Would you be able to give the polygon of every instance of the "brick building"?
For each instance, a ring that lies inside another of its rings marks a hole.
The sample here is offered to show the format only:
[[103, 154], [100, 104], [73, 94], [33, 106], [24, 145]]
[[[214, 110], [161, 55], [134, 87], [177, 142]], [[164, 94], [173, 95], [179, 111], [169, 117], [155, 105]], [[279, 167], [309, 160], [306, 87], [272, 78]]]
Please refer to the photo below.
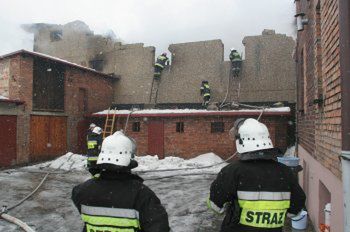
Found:
[[[245, 118], [250, 117], [257, 118], [262, 111], [256, 110], [215, 111], [179, 109], [177, 110], [142, 110], [133, 112], [129, 117], [128, 123], [126, 127], [125, 126], [130, 111], [126, 110], [120, 110], [115, 112], [116, 116], [116, 122], [114, 130], [126, 130], [127, 134], [136, 140], [138, 145], [138, 154], [141, 155], [147, 154], [152, 155], [157, 155], [161, 158], [168, 156], [177, 156], [185, 158], [192, 158], [204, 153], [213, 152], [225, 159], [235, 152], [235, 142], [229, 138], [229, 130], [233, 127], [234, 121], [238, 118]], [[262, 116], [262, 122], [268, 126], [274, 145], [284, 150], [287, 146], [287, 130], [289, 117], [291, 114], [289, 107], [274, 109], [273, 108], [266, 110]], [[107, 111], [103, 111], [92, 115], [89, 121], [93, 121], [98, 125], [103, 126], [105, 121]]]
[[297, 48], [295, 56], [297, 63], [297, 83], [298, 95], [297, 108], [298, 154], [304, 169], [301, 181], [308, 198], [307, 205], [311, 219], [317, 228], [320, 223], [324, 223], [324, 208], [327, 203], [332, 203], [331, 224], [331, 231], [349, 231], [344, 228], [344, 219], [350, 215], [343, 211], [345, 193], [341, 191], [344, 179], [342, 175], [340, 157], [342, 150], [349, 151], [349, 110], [348, 106], [350, 89], [348, 77], [350, 64], [349, 59], [349, 20], [349, 2], [340, 0], [297, 0], [296, 5], [296, 15], [298, 22], [298, 29]]
[[79, 142], [77, 138], [82, 139], [79, 133], [84, 114], [95, 112], [109, 107], [113, 100], [113, 85], [116, 78], [79, 65], [38, 53], [21, 50], [0, 57], [0, 95], [4, 97], [0, 101], [0, 122], [7, 130], [0, 130], [1, 144], [11, 144], [9, 153], [2, 147], [0, 154], [0, 160], [4, 160], [0, 165], [3, 166], [19, 164], [50, 158], [61, 155], [67, 151], [77, 151]]
[[[230, 73], [230, 63], [224, 56], [224, 45], [221, 40], [214, 40], [172, 44], [168, 46], [171, 53], [171, 64], [163, 72], [158, 94], [158, 108], [167, 108], [174, 105], [178, 107], [191, 105], [199, 108], [203, 100], [198, 91], [202, 80], [208, 80], [212, 90], [212, 101], [219, 102], [224, 100], [228, 86], [230, 87], [226, 98], [227, 102], [234, 101], [257, 103], [269, 103], [282, 101], [294, 104], [296, 99], [295, 65], [292, 56], [295, 45], [293, 38], [282, 34], [278, 34], [271, 30], [264, 30], [261, 35], [244, 37], [243, 41], [246, 57], [243, 63], [243, 71], [239, 79], [233, 79]], [[34, 33], [34, 51], [44, 53], [96, 69], [105, 73], [113, 73], [120, 76], [120, 80], [114, 84], [116, 92], [114, 102], [120, 107], [130, 109], [132, 105], [136, 105], [140, 108], [149, 103], [153, 73], [153, 69], [155, 57], [155, 47], [146, 47], [142, 44], [123, 44], [116, 41], [112, 38], [94, 34], [84, 22], [76, 21], [64, 25], [48, 24], [33, 24], [27, 26], [27, 31]]]

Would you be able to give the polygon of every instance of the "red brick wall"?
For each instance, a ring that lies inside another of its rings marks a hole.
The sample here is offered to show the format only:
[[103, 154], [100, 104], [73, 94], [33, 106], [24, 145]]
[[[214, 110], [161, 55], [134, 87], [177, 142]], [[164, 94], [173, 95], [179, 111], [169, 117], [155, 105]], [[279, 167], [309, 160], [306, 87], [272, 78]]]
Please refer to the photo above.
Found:
[[[111, 106], [113, 99], [113, 83], [111, 79], [107, 78], [102, 78], [98, 76], [98, 74], [93, 73], [74, 68], [67, 67], [65, 73], [65, 112], [68, 116], [68, 150], [74, 152], [80, 151], [78, 143], [78, 125], [79, 121], [83, 120], [84, 114], [96, 112], [109, 108]], [[85, 88], [87, 95], [87, 103], [88, 107], [86, 112], [80, 111], [79, 106], [79, 88]]]
[[313, 112], [315, 108], [312, 103], [315, 95], [315, 91], [314, 84], [315, 80], [314, 75], [315, 71], [314, 64], [315, 44], [314, 46], [315, 39], [314, 35], [315, 33], [314, 29], [308, 26], [314, 22], [316, 13], [315, 8], [315, 0], [308, 1], [304, 0], [296, 1], [298, 13], [304, 12], [310, 23], [304, 27], [304, 31], [298, 32], [297, 51], [297, 59], [298, 91], [297, 114], [298, 122], [297, 126], [299, 143], [311, 154], [314, 154], [315, 138], [315, 116]]
[[[338, 157], [341, 151], [341, 106], [339, 52], [338, 0], [321, 0], [319, 5], [321, 10], [317, 10], [318, 0], [301, 0], [296, 2], [298, 8], [307, 15], [305, 17], [309, 19], [309, 24], [304, 27], [304, 31], [298, 33], [297, 46], [298, 72], [298, 110], [303, 103], [303, 89], [306, 84], [307, 87], [307, 99], [305, 112], [298, 112], [298, 132], [299, 144], [306, 150], [325, 167], [338, 177], [341, 177], [340, 163]], [[301, 60], [302, 52], [303, 47], [306, 59], [306, 83], [303, 80]], [[322, 95], [325, 100], [323, 105], [316, 105], [311, 102]]]
[[[227, 158], [235, 152], [235, 143], [229, 137], [229, 130], [231, 129], [236, 118], [234, 117], [227, 117], [218, 116], [214, 117], [189, 117], [167, 118], [156, 118], [148, 119], [132, 117], [130, 119], [127, 128], [127, 134], [137, 141], [139, 155], [147, 154], [148, 148], [148, 131], [147, 120], [162, 120], [164, 123], [164, 146], [165, 156], [177, 156], [185, 158], [191, 158], [204, 153], [213, 152], [225, 159]], [[268, 126], [274, 145], [283, 149], [285, 149], [287, 145], [287, 125], [288, 117], [270, 116], [272, 117], [263, 117], [261, 121]], [[211, 122], [218, 122], [216, 121], [224, 122], [224, 133], [211, 133]], [[140, 132], [132, 132], [132, 122], [141, 122], [141, 128]], [[125, 125], [125, 116], [119, 120], [115, 128], [117, 130], [124, 129]], [[180, 133], [176, 132], [176, 122], [184, 122], [184, 133]], [[102, 120], [96, 122], [101, 124]]]
[[[41, 112], [41, 114], [56, 116], [68, 116], [67, 123], [67, 140], [68, 150], [73, 152], [78, 150], [78, 131], [77, 126], [79, 121], [84, 119], [84, 114], [99, 111], [108, 108], [111, 104], [113, 100], [113, 91], [112, 89], [113, 83], [112, 79], [103, 77], [98, 74], [67, 66], [66, 65], [65, 80], [65, 113]], [[19, 54], [8, 58], [3, 61], [9, 60], [10, 64], [9, 91], [9, 98], [17, 100], [25, 101], [24, 106], [20, 107], [24, 110], [19, 111], [17, 123], [17, 164], [29, 162], [30, 144], [30, 115], [37, 113], [32, 111], [33, 69], [33, 56]], [[79, 88], [84, 88], [87, 90], [88, 102], [88, 112], [82, 112], [79, 110], [78, 97]]]
[[322, 89], [325, 100], [325, 104], [323, 108], [320, 112], [319, 119], [317, 123], [316, 134], [317, 141], [316, 143], [317, 159], [328, 169], [338, 177], [341, 178], [341, 170], [338, 156], [341, 152], [341, 86], [339, 59], [339, 26], [338, 19], [339, 15], [338, 2], [337, 0], [328, 0], [326, 1], [322, 1], [321, 10], [321, 33], [322, 55]]

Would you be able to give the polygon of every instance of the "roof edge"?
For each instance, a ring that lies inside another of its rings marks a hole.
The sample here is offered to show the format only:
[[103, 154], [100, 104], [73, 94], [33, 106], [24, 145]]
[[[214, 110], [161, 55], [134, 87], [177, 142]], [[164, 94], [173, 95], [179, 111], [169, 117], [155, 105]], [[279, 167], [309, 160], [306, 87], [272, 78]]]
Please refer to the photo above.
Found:
[[96, 70], [74, 63], [55, 57], [41, 53], [21, 49], [21, 50], [16, 51], [0, 56], [0, 60], [12, 57], [13, 56], [24, 54], [27, 54], [33, 56], [51, 60], [57, 62], [73, 67], [83, 70], [91, 72], [102, 76], [106, 78], [110, 78], [114, 80], [118, 80], [120, 79], [119, 76], [113, 76], [109, 74], [103, 73]]

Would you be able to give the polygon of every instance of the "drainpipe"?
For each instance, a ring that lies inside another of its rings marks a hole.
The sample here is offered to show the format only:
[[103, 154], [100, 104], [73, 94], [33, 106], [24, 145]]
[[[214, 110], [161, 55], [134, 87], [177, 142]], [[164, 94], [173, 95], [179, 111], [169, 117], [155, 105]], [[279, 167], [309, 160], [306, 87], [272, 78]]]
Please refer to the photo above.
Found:
[[344, 231], [350, 231], [350, 163], [350, 55], [350, 5], [349, 0], [339, 0], [339, 17], [340, 39], [340, 64], [341, 86], [341, 110], [342, 120], [341, 118], [342, 126], [342, 151], [341, 155], [342, 169], [342, 176], [344, 199]]

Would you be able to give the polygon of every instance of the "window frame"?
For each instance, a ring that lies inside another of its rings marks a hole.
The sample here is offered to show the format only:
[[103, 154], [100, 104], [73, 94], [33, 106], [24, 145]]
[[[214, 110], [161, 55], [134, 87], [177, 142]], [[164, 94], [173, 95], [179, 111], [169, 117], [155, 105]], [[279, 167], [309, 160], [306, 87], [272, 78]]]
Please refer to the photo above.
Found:
[[184, 122], [180, 121], [181, 122], [176, 122], [176, 132], [179, 133], [184, 133]]
[[133, 122], [132, 125], [132, 132], [140, 132], [141, 130], [141, 124], [138, 120], [137, 122]]
[[50, 41], [53, 42], [61, 41], [63, 36], [63, 31], [61, 30], [52, 30], [54, 31], [50, 31]]

